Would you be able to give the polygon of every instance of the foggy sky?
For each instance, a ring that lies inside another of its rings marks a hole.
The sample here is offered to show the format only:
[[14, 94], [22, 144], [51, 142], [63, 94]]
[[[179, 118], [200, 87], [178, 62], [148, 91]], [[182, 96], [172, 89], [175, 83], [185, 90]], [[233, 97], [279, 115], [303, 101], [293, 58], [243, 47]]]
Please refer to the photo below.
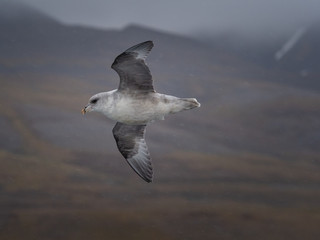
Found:
[[247, 34], [262, 34], [267, 31], [280, 32], [302, 27], [320, 18], [320, 0], [201, 0], [197, 1], [187, 0], [163, 0], [159, 1], [143, 0], [65, 0], [17, 0], [36, 7], [39, 9], [65, 23], [78, 24], [103, 28], [122, 28], [129, 24], [138, 24], [163, 30], [185, 34], [198, 33], [205, 32], [209, 33], [230, 30], [234, 30]]

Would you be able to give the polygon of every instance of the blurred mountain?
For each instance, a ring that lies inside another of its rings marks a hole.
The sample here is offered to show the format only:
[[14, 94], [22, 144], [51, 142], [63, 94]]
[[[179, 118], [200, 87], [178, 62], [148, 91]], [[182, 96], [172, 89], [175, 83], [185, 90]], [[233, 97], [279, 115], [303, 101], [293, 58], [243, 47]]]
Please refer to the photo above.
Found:
[[[319, 35], [315, 27], [299, 29], [287, 38], [274, 38], [269, 42], [247, 42], [233, 35], [221, 35], [206, 41], [132, 25], [120, 30], [105, 30], [65, 25], [29, 7], [3, 0], [0, 4], [0, 159], [1, 163], [0, 178], [0, 239], [102, 239], [149, 239], [151, 235], [163, 239], [283, 239], [289, 236], [291, 240], [305, 238], [317, 240], [319, 208], [319, 179], [320, 102], [318, 76]], [[148, 126], [146, 138], [154, 161], [155, 183], [147, 186], [135, 175], [117, 150], [111, 131], [115, 123], [95, 113], [82, 116], [80, 111], [92, 94], [117, 88], [118, 76], [110, 67], [115, 57], [130, 46], [146, 40], [153, 40], [156, 45], [146, 60], [152, 72], [156, 91], [183, 97], [196, 97], [202, 105], [199, 109], [183, 112]]]
[[[197, 97], [205, 106], [197, 110], [199, 114], [194, 115], [191, 111], [169, 117], [167, 121], [152, 125], [157, 133], [150, 136], [152, 144], [170, 148], [181, 138], [182, 149], [192, 148], [200, 152], [217, 153], [236, 152], [241, 149], [267, 154], [277, 155], [282, 153], [285, 148], [288, 152], [300, 149], [317, 149], [317, 144], [313, 141], [320, 136], [312, 131], [318, 127], [316, 123], [305, 124], [305, 119], [295, 119], [300, 114], [307, 114], [311, 120], [319, 114], [316, 107], [319, 84], [317, 77], [318, 54], [317, 28], [301, 29], [287, 39], [268, 41], [245, 46], [245, 42], [235, 44], [237, 38], [221, 36], [213, 40], [211, 45], [186, 37], [133, 25], [120, 30], [106, 30], [64, 25], [31, 8], [6, 1], [1, 9], [1, 26], [0, 48], [2, 52], [0, 60], [1, 85], [9, 90], [2, 95], [27, 105], [19, 110], [35, 127], [39, 134], [56, 144], [63, 142], [49, 128], [42, 127], [39, 115], [28, 113], [39, 111], [45, 113], [44, 106], [50, 106], [60, 109], [55, 116], [61, 115], [60, 120], [68, 116], [60, 111], [79, 110], [91, 95], [97, 92], [117, 88], [118, 76], [110, 67], [115, 57], [131, 45], [150, 39], [155, 42], [155, 46], [148, 60], [155, 82], [155, 86], [158, 91], [173, 95]], [[182, 128], [175, 138], [168, 142], [164, 133], [168, 133], [177, 128]], [[196, 124], [197, 128], [191, 133], [181, 126], [187, 123]], [[79, 150], [83, 140], [78, 139], [72, 145], [68, 140], [65, 144]], [[300, 126], [293, 131], [305, 132], [299, 139], [292, 136], [292, 129], [296, 124]], [[78, 131], [84, 127], [80, 124], [71, 126], [69, 134]], [[287, 122], [287, 113], [294, 112], [292, 126]], [[192, 146], [187, 145], [196, 136], [200, 141]], [[100, 148], [105, 152], [103, 141], [99, 141]], [[276, 137], [281, 128], [286, 133]], [[60, 137], [66, 137], [68, 131], [64, 131]], [[261, 121], [266, 122], [265, 126], [261, 127]], [[18, 84], [20, 93], [16, 94]], [[41, 102], [42, 106], [33, 106]]]
[[[3, 1], [0, 12], [0, 29], [3, 34], [0, 35], [2, 57], [44, 55], [59, 56], [63, 55], [70, 56], [97, 58], [103, 58], [117, 55], [124, 46], [147, 39], [153, 39], [156, 43], [155, 51], [161, 51], [165, 61], [171, 61], [168, 65], [175, 64], [177, 70], [185, 69], [184, 62], [180, 62], [181, 57], [185, 60], [195, 56], [199, 58], [198, 64], [205, 64], [209, 61], [218, 64], [228, 65], [232, 68], [243, 68], [243, 64], [255, 68], [262, 68], [270, 72], [279, 72], [282, 77], [278, 79], [265, 73], [264, 79], [311, 89], [319, 90], [320, 86], [317, 76], [319, 75], [319, 43], [320, 37], [319, 28], [320, 22], [311, 26], [298, 29], [287, 36], [275, 36], [270, 33], [266, 34], [265, 39], [244, 38], [234, 33], [224, 33], [217, 35], [199, 37], [199, 41], [181, 36], [157, 31], [139, 26], [132, 25], [122, 30], [104, 30], [78, 26], [66, 26], [40, 12], [20, 3]], [[301, 34], [296, 41], [292, 41], [299, 33]], [[160, 70], [167, 69], [164, 65]]]
[[[153, 126], [159, 133], [174, 131], [182, 122], [196, 124], [197, 128], [193, 133], [184, 128], [171, 142], [162, 137], [151, 136], [156, 142], [149, 144], [170, 146], [180, 138], [186, 139], [182, 148], [189, 148], [187, 139], [191, 141], [195, 133], [201, 141], [192, 148], [211, 153], [218, 152], [236, 152], [240, 149], [277, 155], [285, 149], [317, 149], [314, 139], [318, 139], [319, 135], [314, 133], [312, 129], [317, 128], [316, 124], [304, 124], [304, 120], [296, 119], [292, 125], [299, 124], [299, 131], [306, 132], [302, 138], [292, 138], [291, 125], [276, 117], [287, 118], [286, 112], [310, 114], [311, 119], [319, 114], [315, 106], [319, 84], [317, 77], [319, 35], [314, 29], [318, 28], [301, 29], [287, 39], [251, 44], [249, 49], [244, 42], [235, 45], [236, 39], [229, 36], [231, 40], [216, 38], [210, 45], [190, 38], [133, 25], [120, 30], [103, 30], [77, 26], [66, 26], [43, 14], [26, 6], [17, 5], [6, 1], [1, 10], [1, 30], [0, 45], [1, 53], [0, 60], [1, 84], [9, 90], [3, 95], [28, 105], [21, 110], [23, 114], [29, 115], [24, 109], [45, 109], [40, 106], [35, 108], [33, 104], [49, 105], [67, 111], [80, 109], [91, 95], [97, 92], [116, 88], [118, 83], [118, 75], [109, 67], [116, 56], [130, 46], [148, 39], [154, 40], [155, 46], [147, 60], [155, 80], [155, 86], [158, 91], [174, 95], [196, 97], [204, 104], [196, 116], [191, 112], [185, 112]], [[45, 135], [54, 142], [61, 142], [57, 137], [43, 129], [38, 129], [40, 135]], [[276, 135], [281, 127], [287, 132], [275, 140], [273, 130]], [[29, 121], [34, 122], [37, 129], [42, 124], [34, 117]], [[268, 123], [264, 127], [260, 126], [262, 119]], [[266, 146], [267, 136], [273, 139]], [[306, 107], [313, 111], [304, 113]], [[16, 94], [18, 84], [21, 93]], [[101, 149], [105, 149], [102, 141], [100, 141]], [[299, 101], [299, 106], [294, 105]], [[49, 90], [48, 94], [42, 94]]]
[[2, 33], [0, 36], [1, 45], [0, 46], [2, 55], [9, 56], [16, 54], [16, 55], [25, 54], [25, 51], [29, 51], [34, 49], [36, 45], [40, 51], [42, 50], [43, 40], [44, 36], [49, 37], [48, 34], [53, 30], [60, 27], [60, 24], [55, 20], [28, 6], [18, 2], [14, 1], [0, 1], [0, 28]]
[[313, 77], [319, 76], [320, 72], [320, 64], [319, 59], [320, 51], [320, 47], [319, 43], [320, 39], [320, 22], [317, 22], [312, 25], [304, 28], [300, 28], [295, 31], [288, 39], [275, 55], [275, 60], [277, 60], [280, 67], [289, 71], [300, 73], [301, 77], [308, 77], [313, 75]]
[[319, 90], [320, 86], [318, 79], [320, 66], [319, 64], [320, 34], [319, 32], [320, 22], [315, 22], [309, 26], [299, 27], [293, 31], [289, 31], [282, 35], [275, 35], [268, 31], [262, 39], [261, 36], [253, 37], [245, 37], [233, 32], [223, 33], [219, 35], [206, 35], [202, 34], [198, 38], [218, 52], [224, 52], [234, 56], [238, 59], [258, 65], [269, 71], [280, 72], [281, 77], [277, 78], [270, 78], [270, 80], [309, 89]]

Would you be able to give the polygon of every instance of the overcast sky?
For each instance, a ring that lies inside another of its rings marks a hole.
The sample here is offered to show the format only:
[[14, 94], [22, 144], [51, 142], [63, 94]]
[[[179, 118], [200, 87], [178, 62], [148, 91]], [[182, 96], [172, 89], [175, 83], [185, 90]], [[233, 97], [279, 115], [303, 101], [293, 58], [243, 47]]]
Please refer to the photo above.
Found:
[[23, 2], [28, 3], [47, 13], [63, 22], [87, 25], [102, 28], [121, 28], [129, 24], [135, 23], [163, 30], [185, 34], [195, 33], [203, 31], [207, 33], [228, 30], [237, 30], [244, 33], [253, 33], [267, 31], [280, 31], [302, 27], [315, 20], [320, 18], [320, 0], [192, 0], [159, 0], [155, 1], [149, 0], [41, 0], [17, 0]]

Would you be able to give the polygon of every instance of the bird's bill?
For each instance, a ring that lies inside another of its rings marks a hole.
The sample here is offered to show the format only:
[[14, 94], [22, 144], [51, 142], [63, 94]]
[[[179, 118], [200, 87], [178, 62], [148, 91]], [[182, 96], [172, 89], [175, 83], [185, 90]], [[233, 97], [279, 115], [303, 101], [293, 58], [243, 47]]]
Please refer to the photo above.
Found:
[[81, 111], [81, 112], [83, 115], [87, 113], [88, 112], [92, 111], [92, 108], [90, 104], [86, 105]]

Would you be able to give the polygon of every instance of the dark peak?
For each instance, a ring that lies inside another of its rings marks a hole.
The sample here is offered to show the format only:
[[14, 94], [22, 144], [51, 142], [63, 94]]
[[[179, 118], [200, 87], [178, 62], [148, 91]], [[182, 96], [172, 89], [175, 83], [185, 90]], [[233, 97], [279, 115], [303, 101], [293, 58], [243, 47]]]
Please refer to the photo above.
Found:
[[136, 35], [141, 37], [145, 37], [145, 39], [150, 39], [157, 40], [161, 39], [163, 42], [163, 40], [167, 40], [174, 41], [174, 40], [186, 42], [195, 42], [197, 41], [193, 38], [192, 38], [172, 32], [159, 29], [156, 29], [148, 26], [136, 24], [130, 24], [123, 28], [122, 32], [127, 34]]
[[140, 31], [147, 32], [159, 32], [149, 27], [137, 24], [130, 24], [126, 26], [123, 29], [123, 31], [128, 32], [138, 32], [136, 31], [142, 32]]
[[157, 34], [163, 35], [178, 36], [179, 36], [179, 34], [168, 31], [163, 30], [159, 29], [144, 25], [136, 24], [132, 23], [134, 24], [129, 24], [123, 28], [122, 32], [126, 32], [133, 33], [131, 32], [140, 33]]
[[42, 21], [54, 23], [58, 23], [56, 20], [36, 9], [26, 4], [16, 0], [0, 0], [0, 19], [3, 21], [11, 21], [9, 22], [23, 21], [27, 20], [28, 21]]
[[34, 14], [36, 10], [33, 9], [29, 6], [25, 4], [18, 1], [5, 0], [1, 0], [3, 1], [0, 1], [0, 16], [3, 17], [10, 19], [10, 18], [14, 19], [16, 18], [20, 18], [25, 15], [29, 15]]

